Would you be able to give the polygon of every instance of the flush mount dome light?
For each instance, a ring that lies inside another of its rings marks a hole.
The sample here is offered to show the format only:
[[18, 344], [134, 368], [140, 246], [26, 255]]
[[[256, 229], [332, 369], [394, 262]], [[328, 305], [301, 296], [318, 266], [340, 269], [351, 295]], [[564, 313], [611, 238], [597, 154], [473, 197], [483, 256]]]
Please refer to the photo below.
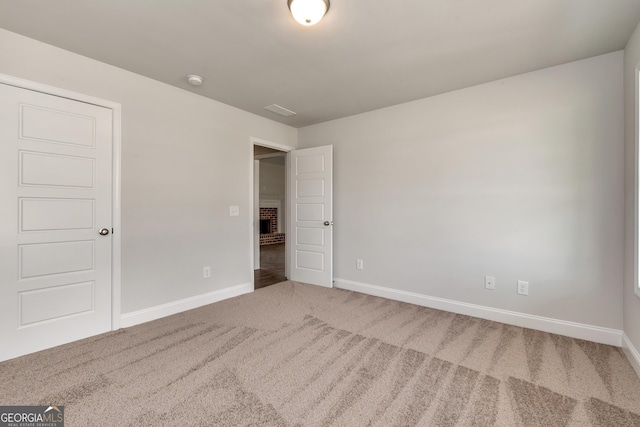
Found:
[[187, 81], [190, 85], [195, 86], [201, 86], [203, 83], [203, 79], [201, 76], [192, 74], [187, 76]]
[[313, 25], [319, 22], [325, 15], [329, 8], [329, 0], [288, 0], [288, 6], [295, 20], [301, 24], [307, 26]]

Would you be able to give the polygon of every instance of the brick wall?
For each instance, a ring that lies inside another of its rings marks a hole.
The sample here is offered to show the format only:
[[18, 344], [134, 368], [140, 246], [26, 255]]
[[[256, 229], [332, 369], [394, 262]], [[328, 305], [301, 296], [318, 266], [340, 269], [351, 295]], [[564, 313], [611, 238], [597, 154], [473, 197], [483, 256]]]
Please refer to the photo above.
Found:
[[260, 220], [266, 219], [270, 220], [270, 228], [273, 232], [269, 234], [260, 234], [260, 245], [265, 245], [276, 244], [285, 242], [285, 233], [277, 233], [277, 208], [259, 208]]
[[272, 233], [276, 233], [277, 231], [277, 208], [260, 208], [259, 210], [261, 220], [267, 219], [270, 220], [270, 229]]
[[285, 243], [285, 233], [274, 233], [270, 234], [261, 234], [260, 237], [260, 245], [268, 245], [281, 243]]

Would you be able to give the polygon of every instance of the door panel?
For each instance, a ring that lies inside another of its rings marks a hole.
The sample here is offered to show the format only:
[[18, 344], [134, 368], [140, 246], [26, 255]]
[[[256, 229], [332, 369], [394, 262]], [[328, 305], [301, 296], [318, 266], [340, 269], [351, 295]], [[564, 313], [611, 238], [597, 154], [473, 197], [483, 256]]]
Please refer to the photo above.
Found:
[[333, 287], [332, 254], [333, 228], [332, 223], [332, 145], [292, 151], [290, 155], [290, 182], [292, 199], [291, 203], [292, 237], [288, 240], [292, 242], [290, 275], [292, 280], [328, 287]]
[[[31, 326], [36, 323], [68, 317], [74, 315], [93, 311], [94, 307], [94, 290], [95, 282], [86, 282], [33, 290], [29, 291], [19, 292], [19, 304], [20, 320], [19, 327]], [[52, 301], [56, 301], [56, 304], [51, 304]]]
[[95, 128], [96, 123], [94, 117], [77, 114], [78, 110], [74, 112], [61, 110], [56, 107], [52, 109], [34, 105], [22, 104], [21, 106], [20, 135], [22, 139], [33, 139], [56, 143], [77, 145], [89, 147], [95, 147]]
[[300, 245], [305, 245], [324, 246], [325, 229], [302, 227], [298, 227], [296, 237], [296, 243]]
[[20, 151], [20, 185], [67, 187], [93, 188], [94, 184], [95, 164], [94, 159], [78, 157], [62, 156], [50, 154], [36, 153]]
[[110, 109], [7, 85], [0, 84], [0, 211], [0, 335], [0, 361], [111, 330], [111, 235], [98, 235], [99, 228], [112, 228], [112, 113]]
[[20, 226], [20, 231], [25, 232], [42, 231], [94, 229], [94, 199], [69, 199], [19, 198]]
[[[325, 195], [324, 183], [324, 179], [299, 179], [297, 182], [296, 197], [300, 198], [321, 197]], [[298, 171], [299, 175], [301, 175], [305, 172], [301, 172], [299, 168]]]
[[305, 204], [300, 204], [296, 206], [296, 217], [300, 221], [322, 221], [325, 215], [324, 212], [325, 207], [324, 204], [318, 203], [317, 204], [311, 203]]
[[56, 274], [73, 273], [91, 270], [94, 268], [94, 240], [88, 240], [90, 241], [46, 243], [19, 245], [19, 255], [20, 279], [25, 279]]

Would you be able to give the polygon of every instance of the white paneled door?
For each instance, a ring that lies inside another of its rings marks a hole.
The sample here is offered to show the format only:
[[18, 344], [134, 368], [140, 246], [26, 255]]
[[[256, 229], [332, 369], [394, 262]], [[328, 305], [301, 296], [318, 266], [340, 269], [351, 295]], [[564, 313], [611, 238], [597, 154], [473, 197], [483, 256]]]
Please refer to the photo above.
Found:
[[290, 166], [289, 175], [291, 202], [291, 238], [287, 237], [291, 247], [290, 254], [290, 276], [291, 280], [328, 287], [333, 287], [332, 250], [333, 230], [332, 195], [332, 146], [323, 146], [293, 151], [290, 154]]
[[7, 85], [0, 85], [0, 361], [111, 330], [112, 178], [112, 110], [81, 102]]

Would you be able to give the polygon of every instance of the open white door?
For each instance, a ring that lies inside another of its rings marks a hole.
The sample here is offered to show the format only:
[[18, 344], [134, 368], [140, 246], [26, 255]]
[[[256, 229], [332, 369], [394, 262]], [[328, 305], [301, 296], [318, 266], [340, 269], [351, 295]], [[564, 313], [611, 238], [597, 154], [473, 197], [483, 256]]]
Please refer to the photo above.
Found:
[[333, 233], [332, 192], [332, 146], [322, 146], [290, 152], [289, 175], [291, 205], [291, 238], [287, 238], [291, 245], [290, 256], [290, 280], [328, 287], [333, 287], [332, 250]]
[[112, 110], [94, 105], [7, 85], [0, 84], [0, 355], [0, 361], [101, 333], [111, 330], [112, 204]]

